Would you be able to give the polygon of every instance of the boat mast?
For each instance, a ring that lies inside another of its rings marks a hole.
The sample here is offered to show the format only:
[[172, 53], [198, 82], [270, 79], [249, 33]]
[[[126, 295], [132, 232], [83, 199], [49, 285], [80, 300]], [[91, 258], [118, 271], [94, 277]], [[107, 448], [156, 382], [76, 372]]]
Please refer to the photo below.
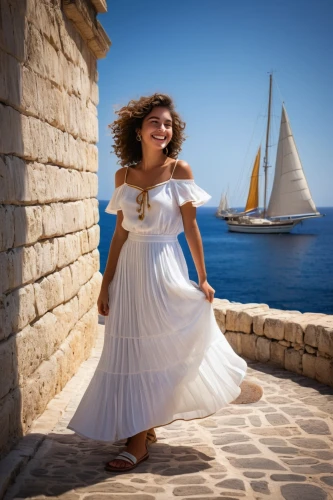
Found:
[[266, 140], [265, 152], [264, 163], [263, 167], [264, 167], [265, 178], [264, 185], [264, 217], [266, 217], [267, 205], [267, 171], [269, 167], [268, 162], [268, 146], [270, 129], [271, 113], [272, 88], [272, 74], [270, 74], [269, 89], [268, 115], [267, 121]]

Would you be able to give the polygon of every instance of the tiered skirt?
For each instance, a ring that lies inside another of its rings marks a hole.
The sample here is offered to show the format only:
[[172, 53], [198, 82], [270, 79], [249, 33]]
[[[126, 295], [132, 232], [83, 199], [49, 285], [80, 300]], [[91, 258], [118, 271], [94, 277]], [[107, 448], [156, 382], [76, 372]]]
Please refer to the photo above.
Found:
[[150, 428], [164, 425], [178, 419], [188, 420], [205, 417], [214, 413], [236, 399], [240, 392], [239, 386], [246, 374], [247, 364], [232, 348], [217, 325], [212, 307], [196, 283], [189, 279], [187, 265], [176, 235], [144, 235], [130, 233], [120, 253], [114, 277], [109, 286], [109, 314], [106, 318], [104, 344], [98, 366], [68, 427], [79, 434], [93, 439], [114, 442]]

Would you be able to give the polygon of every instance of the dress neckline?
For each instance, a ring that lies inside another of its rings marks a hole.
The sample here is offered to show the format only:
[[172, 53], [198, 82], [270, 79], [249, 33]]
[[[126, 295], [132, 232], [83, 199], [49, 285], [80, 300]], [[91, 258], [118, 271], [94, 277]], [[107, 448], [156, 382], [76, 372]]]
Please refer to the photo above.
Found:
[[140, 187], [126, 182], [125, 182], [121, 185], [126, 185], [128, 186], [139, 190], [142, 191], [150, 190], [161, 185], [169, 183], [171, 181], [194, 181], [194, 179], [179, 179], [169, 178], [169, 179], [160, 183], [156, 184], [152, 186], [149, 186], [145, 188]]
[[167, 183], [174, 178], [173, 177], [178, 161], [178, 158], [177, 158], [174, 165], [172, 170], [171, 175], [166, 181], [161, 182], [154, 185], [143, 188], [139, 186], [134, 185], [129, 183], [127, 183], [127, 178], [129, 166], [128, 165], [126, 171], [125, 175], [124, 184], [139, 190], [143, 192], [145, 192], [159, 186]]

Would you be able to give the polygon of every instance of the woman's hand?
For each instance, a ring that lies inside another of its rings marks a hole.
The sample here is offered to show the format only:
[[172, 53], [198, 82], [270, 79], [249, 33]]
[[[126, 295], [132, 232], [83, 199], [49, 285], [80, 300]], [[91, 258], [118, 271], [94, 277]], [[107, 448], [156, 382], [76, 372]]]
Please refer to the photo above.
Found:
[[206, 300], [210, 302], [211, 303], [213, 302], [215, 290], [211, 287], [207, 281], [207, 280], [204, 281], [199, 283], [199, 288], [202, 290], [206, 297]]
[[102, 287], [97, 301], [98, 311], [98, 313], [106, 317], [109, 313], [109, 306], [108, 302], [109, 302], [108, 292], [108, 288], [104, 287]]

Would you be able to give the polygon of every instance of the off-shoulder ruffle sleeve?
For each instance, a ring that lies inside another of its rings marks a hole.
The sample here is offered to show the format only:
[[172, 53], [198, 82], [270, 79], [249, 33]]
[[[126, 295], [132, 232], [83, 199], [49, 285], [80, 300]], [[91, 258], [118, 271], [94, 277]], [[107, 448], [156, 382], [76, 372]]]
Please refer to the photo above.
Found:
[[112, 214], [117, 214], [117, 211], [122, 209], [121, 204], [122, 192], [124, 184], [122, 184], [122, 185], [116, 188], [115, 189], [109, 202], [106, 208], [105, 207], [105, 212]]
[[183, 179], [185, 180], [172, 179], [172, 184], [175, 197], [179, 206], [181, 206], [187, 202], [192, 201], [193, 206], [198, 207], [204, 204], [211, 199], [211, 195], [197, 185], [193, 179]]

